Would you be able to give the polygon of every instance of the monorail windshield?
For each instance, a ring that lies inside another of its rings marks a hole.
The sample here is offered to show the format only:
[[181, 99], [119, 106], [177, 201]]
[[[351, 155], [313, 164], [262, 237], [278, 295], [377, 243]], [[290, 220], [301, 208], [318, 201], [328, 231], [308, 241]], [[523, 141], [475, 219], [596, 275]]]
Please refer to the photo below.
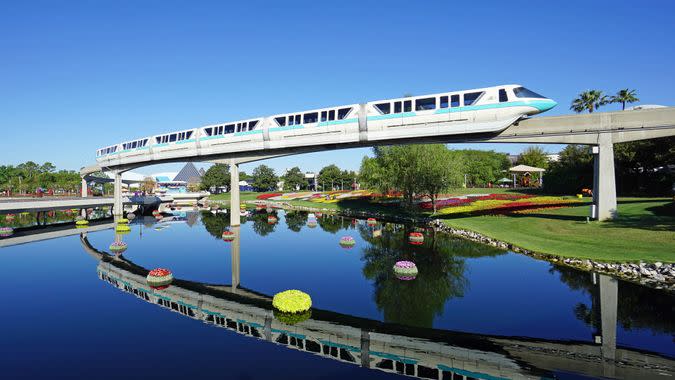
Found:
[[545, 99], [545, 97], [528, 89], [524, 87], [518, 87], [513, 89], [513, 91], [516, 97], [521, 98], [538, 98]]

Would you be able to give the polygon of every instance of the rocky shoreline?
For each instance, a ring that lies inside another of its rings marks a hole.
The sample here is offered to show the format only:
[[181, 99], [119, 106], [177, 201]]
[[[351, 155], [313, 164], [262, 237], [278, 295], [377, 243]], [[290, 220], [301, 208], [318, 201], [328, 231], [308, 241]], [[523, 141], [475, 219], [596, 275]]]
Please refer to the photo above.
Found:
[[349, 209], [338, 210], [296, 206], [286, 202], [255, 201], [246, 203], [258, 204], [290, 210], [328, 213], [332, 213], [350, 217], [363, 218], [373, 217], [382, 220], [404, 223], [424, 224], [441, 232], [522, 254], [538, 259], [548, 261], [555, 264], [569, 266], [577, 269], [605, 274], [628, 281], [659, 289], [670, 291], [675, 291], [675, 263], [663, 263], [659, 262], [651, 263], [640, 262], [636, 263], [617, 263], [603, 262], [586, 259], [578, 259], [531, 251], [484, 235], [473, 231], [455, 228], [447, 225], [440, 220], [429, 218], [416, 218], [407, 216], [387, 215], [375, 212], [358, 211]]

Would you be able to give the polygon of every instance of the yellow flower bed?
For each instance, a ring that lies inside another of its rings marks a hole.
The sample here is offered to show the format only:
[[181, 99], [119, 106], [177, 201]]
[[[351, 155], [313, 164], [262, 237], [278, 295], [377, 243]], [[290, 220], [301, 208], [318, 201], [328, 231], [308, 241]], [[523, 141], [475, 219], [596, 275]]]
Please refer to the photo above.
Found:
[[312, 304], [310, 296], [302, 291], [296, 290], [288, 290], [276, 294], [273, 298], [273, 307], [278, 310], [285, 313], [299, 313], [304, 312], [310, 309]]

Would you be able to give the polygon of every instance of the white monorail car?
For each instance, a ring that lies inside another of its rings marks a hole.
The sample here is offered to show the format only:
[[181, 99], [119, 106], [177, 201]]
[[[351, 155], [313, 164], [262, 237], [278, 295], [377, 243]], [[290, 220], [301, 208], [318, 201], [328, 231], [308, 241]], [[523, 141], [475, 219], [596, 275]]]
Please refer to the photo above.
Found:
[[501, 131], [522, 117], [547, 111], [555, 106], [556, 102], [518, 85], [503, 85], [494, 87], [384, 100], [284, 114], [212, 125], [137, 139], [97, 150], [97, 161], [103, 166], [172, 158], [205, 156], [217, 154], [314, 145], [352, 143], [365, 140], [369, 141], [407, 139], [418, 137], [493, 132]]

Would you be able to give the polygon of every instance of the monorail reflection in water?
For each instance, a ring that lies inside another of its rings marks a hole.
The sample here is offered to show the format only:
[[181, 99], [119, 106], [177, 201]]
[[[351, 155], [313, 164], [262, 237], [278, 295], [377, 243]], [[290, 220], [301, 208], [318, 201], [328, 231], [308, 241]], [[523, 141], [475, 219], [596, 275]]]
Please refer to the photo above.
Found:
[[[430, 262], [421, 264], [424, 269], [446, 271], [450, 276], [427, 276], [433, 279], [448, 278], [451, 283], [431, 284], [421, 281], [420, 286], [428, 285], [445, 291], [439, 297], [441, 305], [423, 305], [428, 315], [420, 319], [399, 311], [402, 305], [420, 294], [396, 288], [399, 282], [384, 275], [395, 257], [394, 252], [405, 249], [405, 226], [389, 224], [372, 228], [361, 221], [350, 225], [372, 244], [364, 250], [364, 274], [375, 279], [375, 299], [384, 300], [385, 322], [313, 308], [310, 318], [292, 325], [285, 324], [276, 319], [271, 308], [271, 297], [240, 286], [240, 227], [232, 227], [236, 237], [231, 243], [232, 281], [227, 285], [217, 285], [176, 279], [168, 289], [154, 290], [147, 286], [145, 279], [148, 269], [139, 266], [121, 256], [110, 255], [92, 246], [85, 233], [81, 235], [81, 242], [86, 251], [100, 261], [96, 270], [100, 279], [147, 302], [218, 327], [222, 327], [253, 338], [340, 361], [383, 371], [431, 379], [556, 378], [560, 373], [572, 372], [586, 375], [625, 378], [649, 378], [675, 375], [675, 363], [669, 358], [616, 345], [617, 306], [618, 288], [617, 281], [602, 275], [592, 275], [566, 268], [555, 267], [565, 282], [577, 289], [583, 289], [591, 294], [592, 305], [579, 304], [575, 312], [579, 318], [596, 328], [596, 343], [520, 338], [466, 333], [430, 328], [429, 316], [433, 316], [448, 298], [461, 295], [465, 280], [462, 276], [463, 262], [450, 255], [428, 255]], [[228, 219], [204, 212], [202, 221], [211, 234], [219, 237]], [[273, 232], [276, 225], [267, 223], [264, 213], [255, 213], [250, 217], [255, 232], [262, 236]], [[296, 230], [307, 222], [306, 214], [293, 212], [285, 214], [288, 230]], [[325, 230], [336, 231], [353, 222], [339, 217], [321, 218]], [[632, 317], [619, 309], [619, 320]], [[670, 329], [668, 320], [660, 322], [666, 331]], [[391, 296], [397, 292], [405, 298]], [[399, 305], [385, 305], [396, 301]], [[636, 297], [633, 302], [642, 302]]]

